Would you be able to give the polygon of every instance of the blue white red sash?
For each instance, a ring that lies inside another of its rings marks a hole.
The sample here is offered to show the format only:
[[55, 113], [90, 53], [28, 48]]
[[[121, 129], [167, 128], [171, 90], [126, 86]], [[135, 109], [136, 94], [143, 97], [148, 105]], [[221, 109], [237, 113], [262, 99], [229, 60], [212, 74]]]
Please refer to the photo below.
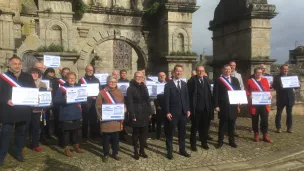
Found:
[[18, 82], [14, 80], [16, 79], [9, 77], [11, 76], [6, 75], [8, 74], [2, 73], [4, 74], [0, 74], [0, 77], [3, 79], [13, 87], [23, 87], [18, 83], [16, 83]]
[[260, 83], [259, 84], [255, 78], [251, 78], [252, 80], [255, 84], [259, 90], [259, 91], [263, 92], [264, 90]]
[[228, 90], [233, 91], [234, 90], [230, 82], [223, 76], [222, 76], [218, 78], [220, 79], [219, 80], [225, 85]]
[[82, 84], [88, 84], [84, 77], [83, 77], [80, 79]]
[[62, 86], [58, 87], [64, 92], [68, 91], [67, 90], [66, 87]]
[[110, 104], [116, 104], [116, 102], [114, 98], [110, 92], [105, 90], [104, 88], [102, 91], [105, 97], [108, 101]]
[[61, 85], [65, 84], [67, 82], [63, 80], [64, 79], [59, 78], [58, 81]]

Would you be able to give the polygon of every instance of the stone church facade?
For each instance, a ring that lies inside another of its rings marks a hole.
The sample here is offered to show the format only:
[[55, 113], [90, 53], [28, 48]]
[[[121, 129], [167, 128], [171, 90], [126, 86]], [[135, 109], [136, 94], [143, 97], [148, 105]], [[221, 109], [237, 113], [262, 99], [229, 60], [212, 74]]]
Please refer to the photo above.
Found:
[[[96, 72], [110, 72], [114, 69], [126, 69], [130, 76], [139, 68], [146, 68], [150, 74], [155, 74], [159, 71], [169, 72], [176, 63], [185, 65], [186, 77], [189, 77], [193, 62], [197, 57], [193, 55], [183, 56], [187, 52], [192, 50], [192, 15], [198, 8], [196, 5], [196, 0], [82, 0], [76, 0], [84, 3], [87, 8], [81, 18], [76, 18], [73, 10], [74, 0], [0, 0], [0, 72], [6, 71], [7, 61], [14, 54], [22, 58], [26, 66], [29, 66], [37, 60], [42, 59], [43, 54], [59, 55], [61, 58], [62, 66], [69, 67], [80, 75], [84, 74], [85, 65], [92, 64], [96, 67]], [[48, 47], [54, 45], [64, 48], [60, 52], [44, 50], [38, 50], [44, 47]], [[157, 8], [154, 8], [156, 12], [146, 17], [148, 11], [157, 3]], [[173, 52], [185, 52], [178, 55], [169, 55]]]

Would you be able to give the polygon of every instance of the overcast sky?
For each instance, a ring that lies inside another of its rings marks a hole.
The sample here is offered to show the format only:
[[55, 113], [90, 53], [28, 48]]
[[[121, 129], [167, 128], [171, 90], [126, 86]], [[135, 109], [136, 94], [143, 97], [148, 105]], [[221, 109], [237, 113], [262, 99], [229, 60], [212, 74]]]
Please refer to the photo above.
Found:
[[[304, 45], [304, 0], [268, 0], [269, 4], [276, 4], [276, 12], [279, 13], [275, 18], [271, 20], [272, 29], [271, 32], [271, 58], [279, 60], [276, 63], [283, 63], [287, 61], [289, 54], [289, 50], [295, 49], [295, 41], [300, 41], [296, 44], [300, 45]], [[201, 6], [199, 10], [194, 13], [193, 20], [193, 51], [200, 53], [200, 54], [204, 52], [208, 55], [212, 55], [212, 39], [211, 41], [212, 32], [208, 30], [209, 21], [213, 19], [214, 11], [216, 7], [220, 0], [197, 0], [197, 5]]]

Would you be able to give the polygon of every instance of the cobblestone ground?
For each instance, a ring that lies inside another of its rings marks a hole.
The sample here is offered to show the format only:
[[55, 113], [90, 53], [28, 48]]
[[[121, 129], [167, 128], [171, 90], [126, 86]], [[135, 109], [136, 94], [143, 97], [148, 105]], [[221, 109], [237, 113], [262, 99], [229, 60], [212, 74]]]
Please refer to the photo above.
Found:
[[[187, 133], [186, 147], [188, 152], [191, 153], [191, 158], [187, 158], [183, 157], [178, 154], [178, 143], [177, 138], [174, 138], [174, 160], [168, 160], [165, 156], [165, 140], [163, 136], [160, 140], [154, 140], [153, 132], [151, 135], [152, 139], [147, 141], [149, 148], [145, 151], [149, 157], [148, 159], [141, 158], [137, 161], [132, 158], [133, 150], [131, 143], [131, 138], [129, 135], [127, 143], [120, 143], [119, 157], [123, 158], [119, 162], [111, 158], [107, 163], [103, 163], [101, 159], [102, 155], [102, 149], [101, 142], [91, 141], [80, 146], [85, 149], [86, 153], [80, 154], [74, 153], [72, 158], [65, 157], [62, 149], [56, 145], [56, 140], [53, 140], [48, 146], [42, 145], [43, 152], [38, 153], [25, 148], [24, 154], [26, 162], [22, 163], [18, 162], [8, 155], [5, 161], [5, 166], [0, 169], [8, 171], [13, 170], [24, 171], [35, 170], [43, 170], [47, 171], [66, 170], [72, 171], [76, 170], [118, 170], [134, 170], [138, 171], [143, 170], [181, 170], [195, 168], [209, 167], [221, 164], [234, 164], [245, 161], [249, 161], [290, 148], [300, 147], [304, 145], [303, 131], [304, 129], [304, 116], [294, 116], [294, 133], [291, 134], [286, 132], [286, 126], [282, 128], [283, 132], [279, 134], [275, 133], [274, 118], [272, 115], [269, 120], [269, 136], [274, 142], [270, 144], [263, 142], [256, 143], [252, 141], [253, 136], [250, 130], [251, 124], [251, 120], [247, 118], [238, 118], [237, 123], [237, 131], [241, 136], [235, 140], [239, 147], [234, 149], [226, 144], [220, 149], [215, 148], [217, 137], [217, 120], [212, 122], [211, 131], [211, 136], [215, 139], [209, 142], [210, 150], [205, 150], [199, 147], [197, 152], [191, 152], [189, 141], [189, 130]], [[225, 137], [225, 143], [229, 139]], [[285, 124], [285, 119], [281, 122]]]

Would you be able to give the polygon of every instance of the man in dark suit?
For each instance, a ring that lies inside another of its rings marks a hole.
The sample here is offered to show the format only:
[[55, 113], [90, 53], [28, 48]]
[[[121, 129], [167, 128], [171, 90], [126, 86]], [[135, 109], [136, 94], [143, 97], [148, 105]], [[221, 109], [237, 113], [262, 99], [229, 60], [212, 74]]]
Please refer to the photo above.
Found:
[[174, 77], [171, 81], [170, 79], [165, 86], [164, 94], [165, 98], [165, 106], [166, 118], [164, 122], [165, 128], [166, 140], [167, 158], [171, 160], [173, 158], [172, 153], [173, 148], [172, 147], [173, 134], [175, 127], [179, 127], [178, 128], [179, 153], [183, 156], [188, 157], [191, 155], [187, 153], [185, 149], [185, 143], [186, 127], [187, 119], [190, 115], [189, 102], [189, 97], [188, 90], [186, 82], [182, 81], [181, 78], [183, 70], [183, 66], [177, 64], [174, 68]]
[[211, 81], [206, 75], [204, 66], [197, 66], [196, 71], [197, 75], [192, 76], [187, 82], [190, 100], [191, 122], [192, 123], [191, 128], [190, 142], [192, 151], [197, 151], [196, 144], [196, 135], [197, 131], [199, 132], [199, 136], [203, 148], [207, 150], [210, 148], [207, 143], [209, 127], [210, 120], [212, 120], [214, 116], [214, 109], [212, 103], [211, 85]]
[[286, 107], [287, 118], [286, 123], [287, 127], [287, 131], [288, 133], [292, 133], [292, 109], [295, 103], [295, 97], [294, 88], [283, 88], [282, 86], [281, 77], [287, 76], [291, 76], [287, 73], [289, 69], [287, 64], [280, 66], [280, 74], [275, 76], [273, 81], [273, 85], [272, 86], [275, 91], [276, 89], [276, 100], [277, 110], [275, 122], [277, 130], [277, 133], [281, 133], [281, 117], [284, 107]]
[[218, 116], [220, 120], [219, 123], [218, 141], [218, 145], [217, 148], [221, 148], [223, 144], [224, 137], [225, 131], [224, 126], [226, 122], [228, 125], [229, 145], [232, 147], [236, 148], [237, 146], [234, 139], [235, 121], [237, 116], [236, 115], [238, 111], [238, 105], [230, 104], [229, 100], [228, 91], [238, 90], [242, 90], [241, 89], [238, 79], [234, 77], [231, 77], [231, 68], [228, 64], [223, 66], [223, 73], [221, 77], [220, 77], [215, 80], [214, 89], [214, 103], [215, 109], [218, 113]]

